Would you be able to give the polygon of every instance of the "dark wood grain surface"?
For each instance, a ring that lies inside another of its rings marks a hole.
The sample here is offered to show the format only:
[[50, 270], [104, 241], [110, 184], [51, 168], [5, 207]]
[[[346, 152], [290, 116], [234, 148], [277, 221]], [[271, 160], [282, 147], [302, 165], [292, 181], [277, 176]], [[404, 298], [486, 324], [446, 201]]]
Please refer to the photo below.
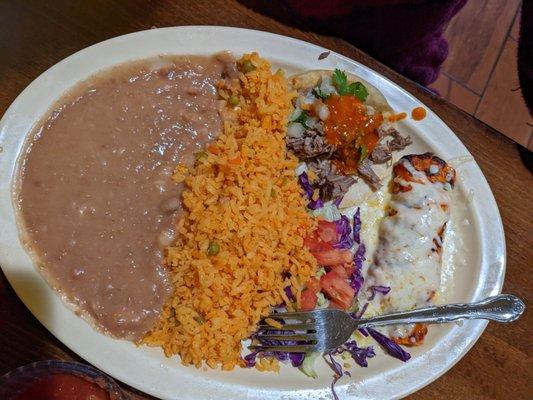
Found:
[[[452, 129], [475, 157], [488, 180], [496, 198], [504, 222], [507, 244], [507, 270], [504, 291], [516, 294], [526, 300], [526, 306], [532, 293], [533, 229], [533, 178], [520, 155], [517, 145], [497, 132], [443, 100], [387, 68], [341, 39], [320, 35], [279, 22], [249, 8], [245, 4], [230, 0], [181, 1], [177, 0], [123, 0], [61, 1], [1, 0], [0, 5], [0, 115], [4, 112], [19, 93], [42, 72], [65, 57], [85, 47], [112, 37], [144, 29], [180, 25], [223, 25], [249, 28], [273, 32], [302, 39], [331, 49], [369, 66], [405, 88], [436, 112]], [[470, 352], [452, 369], [438, 380], [408, 398], [414, 399], [489, 399], [524, 400], [533, 398], [532, 327], [531, 312], [527, 311], [522, 319], [510, 325], [491, 324]], [[0, 375], [14, 368], [34, 361], [52, 358], [70, 360], [81, 360], [57, 340], [36, 320], [17, 297], [0, 272]], [[146, 399], [150, 398], [125, 386], [132, 399]]]

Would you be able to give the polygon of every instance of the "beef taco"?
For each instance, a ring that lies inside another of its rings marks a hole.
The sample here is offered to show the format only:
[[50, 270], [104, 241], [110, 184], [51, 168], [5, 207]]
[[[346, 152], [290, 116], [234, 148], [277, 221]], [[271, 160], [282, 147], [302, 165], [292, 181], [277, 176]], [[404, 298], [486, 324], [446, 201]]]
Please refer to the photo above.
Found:
[[355, 185], [341, 205], [350, 206], [363, 201], [372, 191], [380, 188], [383, 177], [387, 176], [391, 164], [392, 152], [401, 150], [411, 143], [410, 138], [401, 136], [391, 119], [393, 111], [383, 94], [376, 87], [356, 76], [337, 69], [308, 71], [290, 78], [290, 83], [297, 94], [294, 103], [294, 112], [290, 120], [287, 133], [287, 147], [312, 170], [316, 178], [313, 182], [314, 188], [319, 190], [320, 198], [325, 201], [341, 199]]

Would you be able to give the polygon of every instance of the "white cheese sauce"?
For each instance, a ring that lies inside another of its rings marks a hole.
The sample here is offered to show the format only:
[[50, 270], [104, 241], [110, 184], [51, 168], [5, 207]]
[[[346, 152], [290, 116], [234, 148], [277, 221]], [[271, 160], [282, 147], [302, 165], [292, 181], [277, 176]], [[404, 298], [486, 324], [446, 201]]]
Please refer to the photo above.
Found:
[[[364, 287], [360, 295], [360, 302], [369, 294], [369, 288], [374, 285], [391, 286], [391, 291], [385, 296], [377, 295], [369, 312], [387, 313], [399, 310], [407, 310], [425, 306], [435, 301], [442, 286], [442, 252], [437, 248], [444, 245], [439, 234], [450, 220], [450, 205], [452, 201], [452, 190], [448, 183], [430, 182], [424, 172], [417, 171], [408, 160], [404, 159], [400, 161], [418, 182], [405, 182], [399, 178], [395, 178], [400, 185], [413, 187], [409, 191], [392, 194], [388, 203], [392, 215], [386, 216], [384, 210], [387, 196], [382, 193], [375, 197], [377, 207], [381, 212], [375, 212], [363, 216], [363, 224], [379, 225], [379, 231], [374, 227], [374, 235], [364, 235], [369, 241], [367, 257], [370, 261]], [[394, 336], [403, 336], [410, 331], [410, 327], [394, 327], [390, 333]], [[448, 248], [449, 256], [453, 258], [456, 250]], [[370, 251], [374, 246], [375, 254]], [[372, 206], [372, 200], [366, 204]], [[382, 215], [382, 220], [380, 225], [379, 220]], [[449, 280], [449, 274], [445, 275]]]

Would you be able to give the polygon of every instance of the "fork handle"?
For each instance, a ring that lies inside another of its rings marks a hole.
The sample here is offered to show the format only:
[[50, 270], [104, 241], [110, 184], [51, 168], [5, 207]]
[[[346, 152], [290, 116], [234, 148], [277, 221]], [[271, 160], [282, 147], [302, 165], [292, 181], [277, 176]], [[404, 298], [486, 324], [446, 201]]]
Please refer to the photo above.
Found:
[[404, 312], [400, 312], [382, 315], [366, 319], [359, 320], [357, 324], [359, 328], [383, 326], [389, 325], [422, 323], [435, 324], [439, 324], [466, 319], [486, 319], [505, 323], [515, 321], [524, 311], [525, 305], [518, 297], [508, 294], [500, 294], [475, 303], [455, 304], [434, 307], [430, 307]]

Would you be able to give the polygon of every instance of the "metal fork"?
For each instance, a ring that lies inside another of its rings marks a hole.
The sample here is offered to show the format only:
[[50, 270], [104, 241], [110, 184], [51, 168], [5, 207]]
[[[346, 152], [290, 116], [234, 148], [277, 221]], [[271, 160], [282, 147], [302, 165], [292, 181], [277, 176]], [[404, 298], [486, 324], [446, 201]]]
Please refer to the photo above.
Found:
[[[301, 352], [324, 351], [337, 348], [349, 340], [354, 331], [358, 329], [392, 325], [421, 323], [432, 324], [441, 324], [459, 320], [484, 319], [505, 323], [515, 321], [525, 311], [525, 304], [518, 297], [508, 294], [500, 294], [475, 303], [457, 304], [423, 308], [405, 312], [398, 312], [365, 319], [355, 319], [344, 311], [333, 309], [322, 309], [306, 312], [298, 312], [271, 314], [267, 317], [284, 323], [279, 329], [263, 323], [259, 325], [259, 330], [254, 336], [260, 343], [249, 347], [253, 350], [263, 351]], [[271, 333], [276, 330], [281, 330], [286, 334]], [[272, 341], [276, 341], [276, 345], [272, 345]]]

